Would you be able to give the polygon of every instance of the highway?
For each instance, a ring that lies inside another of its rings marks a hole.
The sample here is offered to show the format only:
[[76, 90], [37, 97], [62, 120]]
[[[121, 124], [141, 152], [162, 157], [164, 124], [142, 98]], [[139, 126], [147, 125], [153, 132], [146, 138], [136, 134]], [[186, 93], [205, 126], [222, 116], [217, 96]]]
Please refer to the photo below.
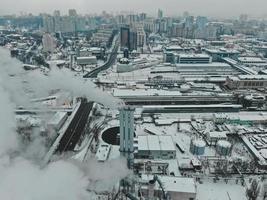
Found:
[[103, 65], [95, 69], [94, 69], [83, 76], [83, 78], [97, 78], [98, 73], [100, 73], [102, 71], [106, 70], [115, 63], [117, 57], [117, 53], [119, 46], [118, 40], [116, 40], [116, 42], [111, 53], [108, 58], [108, 61]]
[[88, 117], [91, 111], [93, 104], [93, 102], [87, 102], [87, 100], [85, 99], [83, 99], [79, 108], [77, 111], [77, 112], [70, 124], [65, 133], [61, 139], [58, 146], [57, 145], [56, 153], [61, 153], [69, 151], [73, 151], [81, 136], [84, 131], [86, 124], [88, 120]]

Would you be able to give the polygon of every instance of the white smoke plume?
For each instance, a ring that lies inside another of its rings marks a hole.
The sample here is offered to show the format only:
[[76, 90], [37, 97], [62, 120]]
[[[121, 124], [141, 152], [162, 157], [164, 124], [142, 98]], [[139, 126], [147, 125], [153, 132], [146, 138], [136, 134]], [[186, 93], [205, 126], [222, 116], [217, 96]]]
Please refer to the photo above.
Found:
[[59, 69], [53, 65], [51, 71], [46, 76], [38, 70], [36, 71], [24, 71], [22, 67], [22, 63], [10, 57], [8, 51], [0, 47], [0, 53], [1, 57], [0, 62], [0, 69], [1, 77], [3, 81], [2, 86], [10, 92], [10, 96], [11, 100], [15, 102], [19, 105], [24, 105], [28, 103], [31, 98], [45, 97], [53, 90], [59, 89], [70, 92], [76, 96], [80, 96], [87, 97], [91, 101], [95, 101], [103, 104], [108, 107], [113, 108], [117, 108], [122, 102], [98, 88], [96, 85], [89, 80], [86, 80], [76, 76], [68, 69]]
[[112, 191], [113, 187], [114, 187], [115, 183], [117, 183], [122, 179], [126, 177], [131, 175], [131, 171], [125, 167], [127, 165], [126, 160], [121, 158], [122, 159], [116, 159], [108, 161], [104, 163], [100, 163], [97, 161], [93, 159], [89, 161], [84, 164], [82, 164], [75, 162], [76, 165], [80, 167], [80, 169], [85, 172], [84, 173], [88, 175], [90, 183], [88, 187], [88, 190], [97, 192], [101, 192]]
[[[0, 49], [1, 60], [0, 61], [0, 157], [0, 199], [11, 200], [57, 200], [61, 199], [68, 200], [85, 200], [96, 199], [95, 193], [87, 191], [93, 188], [98, 191], [105, 190], [109, 190], [121, 178], [129, 173], [122, 161], [112, 161], [106, 165], [94, 162], [85, 166], [84, 164], [62, 160], [49, 163], [46, 167], [42, 168], [37, 164], [36, 160], [38, 157], [41, 146], [38, 142], [26, 149], [26, 154], [31, 156], [25, 156], [25, 153], [21, 153], [23, 148], [19, 145], [19, 137], [16, 132], [16, 124], [14, 112], [17, 103], [24, 103], [31, 98], [31, 94], [25, 93], [24, 80], [28, 83], [34, 83], [30, 81], [38, 81], [38, 74], [29, 78], [19, 67], [19, 63], [13, 59], [9, 58], [9, 56], [5, 51]], [[41, 85], [45, 82], [37, 82], [33, 88], [38, 90], [33, 92], [41, 93], [49, 91], [50, 87], [55, 86], [55, 88], [62, 87], [65, 89], [73, 90], [74, 94], [90, 97], [90, 93], [86, 91], [95, 88], [84, 86], [80, 82], [68, 75], [57, 74], [61, 72], [55, 72], [49, 82], [49, 78], [44, 78], [47, 85]], [[72, 81], [67, 81], [69, 77]]]
[[[18, 147], [17, 136], [15, 132], [15, 124], [16, 126], [14, 112], [13, 113], [14, 108], [14, 104], [11, 103], [7, 92], [1, 86], [0, 88], [0, 111], [1, 109], [0, 116], [0, 156], [4, 155], [10, 151], [12, 151]], [[2, 83], [1, 78], [0, 80], [0, 86]]]
[[44, 169], [40, 169], [39, 166], [35, 165], [29, 161], [22, 158], [18, 158], [11, 160], [5, 160], [5, 162], [0, 164], [0, 198], [7, 200], [31, 200], [29, 199], [38, 200], [56, 200], [60, 199], [69, 200], [81, 200], [90, 199], [90, 194], [86, 192], [88, 182], [85, 174], [81, 171], [74, 165], [68, 162], [60, 161], [55, 162], [50, 164]]
[[101, 90], [93, 83], [89, 80], [86, 80], [79, 77], [73, 76], [75, 75], [68, 70], [70, 69], [59, 69], [55, 67], [49, 72], [48, 76], [44, 76], [37, 71], [29, 74], [28, 82], [30, 83], [31, 88], [35, 91], [39, 90], [39, 94], [44, 95], [48, 94], [51, 89], [60, 89], [65, 91], [69, 91], [75, 96], [82, 96], [86, 97], [90, 101], [95, 101], [103, 104], [108, 107], [113, 108], [117, 108], [121, 103], [121, 101], [115, 98], [111, 95]]
[[85, 191], [88, 183], [85, 174], [74, 165], [65, 161], [60, 161], [52, 163], [43, 169], [22, 157], [16, 156], [11, 152], [20, 151], [18, 143], [18, 137], [15, 131], [16, 126], [14, 112], [15, 106], [11, 102], [7, 91], [1, 87], [2, 85], [2, 80], [0, 83], [0, 110], [1, 108], [0, 117], [0, 155], [0, 199], [11, 200], [27, 200], [31, 199], [38, 200], [45, 200], [49, 199], [53, 200], [62, 199], [71, 200], [76, 199], [81, 200], [86, 199], [90, 199], [90, 195]]

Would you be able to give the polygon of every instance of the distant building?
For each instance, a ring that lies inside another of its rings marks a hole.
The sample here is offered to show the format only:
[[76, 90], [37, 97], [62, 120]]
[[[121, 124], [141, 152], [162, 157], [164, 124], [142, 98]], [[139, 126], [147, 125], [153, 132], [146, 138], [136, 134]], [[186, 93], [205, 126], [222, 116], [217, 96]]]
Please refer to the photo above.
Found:
[[147, 18], [147, 14], [145, 13], [140, 13], [139, 19], [141, 20], [139, 21], [143, 21]]
[[136, 43], [137, 41], [137, 46], [139, 47], [143, 47], [146, 42], [146, 34], [144, 28], [144, 24], [142, 23], [136, 23], [133, 27], [133, 29], [136, 33], [137, 39]]
[[131, 29], [129, 36], [129, 50], [132, 51], [137, 49], [137, 46], [138, 36], [136, 31], [132, 31]]
[[132, 24], [139, 21], [139, 16], [134, 14], [129, 14], [131, 15], [127, 15], [127, 22], [128, 24]]
[[125, 23], [125, 19], [124, 15], [119, 15], [115, 18], [117, 18], [117, 23], [120, 24], [124, 24]]
[[246, 22], [248, 19], [248, 15], [246, 14], [241, 14], [239, 17], [239, 21], [242, 22]]
[[207, 17], [199, 16], [196, 19], [196, 38], [206, 38], [206, 28], [208, 21]]
[[177, 59], [177, 63], [185, 64], [194, 63], [198, 64], [202, 63], [202, 64], [206, 63], [210, 63], [212, 62], [212, 58], [208, 55], [204, 54], [178, 54]]
[[69, 16], [75, 17], [78, 16], [76, 10], [74, 9], [69, 9]]
[[60, 12], [56, 11], [54, 12], [54, 16], [46, 15], [43, 16], [43, 31], [46, 32], [50, 33], [59, 32], [66, 33], [70, 33], [78, 31], [85, 31], [86, 29], [86, 22], [84, 17], [72, 16], [60, 16]]
[[60, 11], [59, 10], [55, 10], [54, 13], [54, 17], [59, 17], [60, 15]]
[[137, 46], [142, 47], [145, 45], [146, 41], [146, 35], [144, 31], [138, 31], [137, 34]]
[[196, 19], [196, 24], [198, 29], [200, 30], [204, 29], [206, 25], [208, 22], [208, 21], [207, 17], [202, 16], [198, 16]]
[[126, 48], [131, 49], [129, 48], [130, 46], [130, 28], [128, 27], [121, 27], [121, 31], [120, 36], [121, 34], [120, 40], [121, 48]]
[[260, 57], [238, 57], [238, 62], [247, 66], [263, 66], [261, 67], [267, 66], [267, 60], [263, 59]]
[[158, 9], [158, 17], [159, 19], [163, 18], [163, 11], [160, 9]]
[[230, 49], [222, 48], [218, 49], [204, 49], [205, 52], [212, 57], [212, 60], [216, 62], [219, 61], [221, 61], [222, 58], [228, 57], [236, 60], [238, 57], [240, 53], [239, 51]]
[[267, 86], [267, 75], [240, 75], [236, 76], [233, 76], [227, 77], [226, 81], [226, 85], [231, 89], [253, 89], [266, 88]]
[[48, 15], [44, 15], [43, 18], [43, 28], [44, 32], [52, 33], [55, 32], [55, 25], [53, 17]]
[[77, 64], [80, 65], [95, 65], [97, 64], [97, 60], [96, 56], [89, 56], [85, 57], [77, 57]]
[[44, 34], [42, 39], [43, 49], [44, 52], [48, 52], [53, 53], [55, 51], [56, 45], [56, 41], [54, 37], [48, 33]]
[[113, 29], [110, 27], [103, 27], [100, 29], [95, 33], [94, 33], [92, 38], [91, 39], [91, 44], [92, 46], [101, 47], [109, 47], [111, 45], [112, 41], [112, 37], [114, 33]]

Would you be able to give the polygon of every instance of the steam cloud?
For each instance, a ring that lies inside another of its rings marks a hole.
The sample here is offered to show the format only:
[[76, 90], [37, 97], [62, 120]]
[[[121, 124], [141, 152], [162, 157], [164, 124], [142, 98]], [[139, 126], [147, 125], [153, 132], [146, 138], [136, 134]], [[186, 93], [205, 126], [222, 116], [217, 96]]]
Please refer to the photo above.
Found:
[[48, 77], [38, 71], [33, 71], [25, 72], [22, 67], [21, 63], [15, 59], [10, 58], [8, 52], [4, 49], [0, 49], [0, 54], [2, 59], [0, 61], [0, 71], [2, 80], [2, 86], [10, 92], [10, 99], [18, 104], [24, 105], [28, 103], [30, 98], [37, 97], [42, 97], [48, 95], [51, 90], [59, 89], [69, 91], [76, 96], [84, 96], [88, 98], [88, 100], [93, 101], [99, 102], [110, 108], [114, 108], [118, 107], [121, 101], [106, 93], [96, 87], [96, 85], [89, 80], [85, 80], [78, 77], [74, 76], [74, 74], [67, 69], [59, 69], [52, 66], [52, 70], [49, 72]]
[[[77, 80], [65, 71], [61, 74], [58, 70], [50, 76], [44, 78], [36, 73], [30, 73], [31, 76], [26, 75], [18, 61], [10, 58], [8, 54], [5, 50], [0, 49], [1, 60], [0, 61], [0, 109], [1, 107], [0, 117], [0, 199], [11, 200], [48, 200], [46, 199], [55, 200], [61, 199], [68, 200], [75, 200], [96, 199], [94, 192], [89, 192], [86, 190], [100, 191], [110, 189], [121, 178], [129, 174], [129, 171], [124, 167], [126, 165], [123, 160], [117, 160], [111, 161], [105, 165], [93, 161], [86, 164], [61, 160], [51, 163], [44, 168], [40, 168], [36, 163], [34, 156], [27, 157], [22, 152], [22, 148], [19, 144], [19, 137], [16, 132], [16, 124], [14, 112], [15, 104], [24, 103], [31, 97], [32, 93], [28, 93], [25, 83], [30, 84], [35, 83], [32, 89], [35, 94], [45, 93], [54, 88], [67, 89], [78, 95], [89, 96], [99, 93], [91, 84], [86, 85], [82, 81]], [[32, 153], [39, 150], [40, 145], [34, 145], [27, 150]], [[87, 90], [92, 91], [92, 93], [87, 92]], [[98, 96], [93, 99], [97, 100]], [[101, 100], [103, 98], [101, 93]]]

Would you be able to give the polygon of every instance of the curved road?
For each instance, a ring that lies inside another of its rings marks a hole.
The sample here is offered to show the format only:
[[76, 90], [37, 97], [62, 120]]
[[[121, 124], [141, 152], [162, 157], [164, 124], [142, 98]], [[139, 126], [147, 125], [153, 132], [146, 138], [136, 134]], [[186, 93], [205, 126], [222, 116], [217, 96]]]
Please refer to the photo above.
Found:
[[117, 57], [117, 53], [119, 46], [119, 44], [117, 40], [116, 43], [109, 57], [107, 62], [103, 65], [89, 72], [85, 75], [84, 74], [83, 78], [96, 78], [99, 72], [100, 73], [102, 71], [106, 70], [115, 63]]

